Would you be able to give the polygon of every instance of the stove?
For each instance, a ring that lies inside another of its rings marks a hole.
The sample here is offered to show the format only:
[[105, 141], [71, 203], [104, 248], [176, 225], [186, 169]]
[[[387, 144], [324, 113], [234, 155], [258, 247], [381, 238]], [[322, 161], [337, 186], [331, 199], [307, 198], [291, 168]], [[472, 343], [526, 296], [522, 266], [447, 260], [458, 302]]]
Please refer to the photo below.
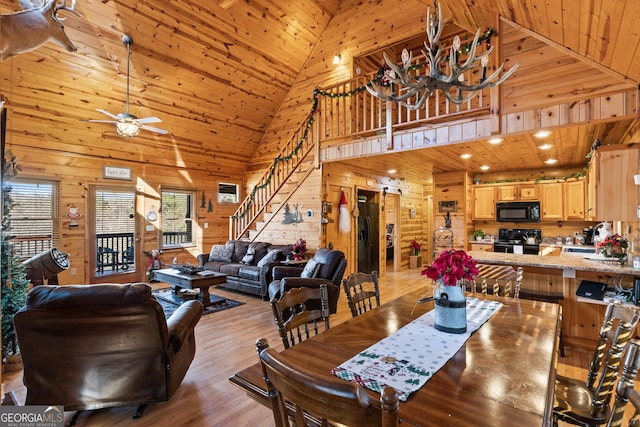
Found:
[[[498, 239], [494, 244], [494, 252], [531, 254], [538, 255], [539, 253], [539, 244], [541, 241], [541, 229], [522, 229], [500, 228], [498, 234]], [[534, 237], [536, 242], [535, 244], [525, 244], [528, 237]]]

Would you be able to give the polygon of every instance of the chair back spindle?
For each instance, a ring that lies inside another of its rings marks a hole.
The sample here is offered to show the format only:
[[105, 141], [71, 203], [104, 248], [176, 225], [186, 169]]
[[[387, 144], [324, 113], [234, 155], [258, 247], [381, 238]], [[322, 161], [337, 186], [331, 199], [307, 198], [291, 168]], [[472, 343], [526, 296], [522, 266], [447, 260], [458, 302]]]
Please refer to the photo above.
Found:
[[[588, 374], [585, 382], [571, 378], [558, 375], [556, 378], [553, 413], [554, 425], [560, 420], [570, 424], [586, 425], [586, 426], [606, 424], [611, 416], [610, 402], [622, 357], [625, 351], [629, 346], [630, 339], [640, 317], [640, 311], [635, 307], [623, 305], [616, 301], [607, 306], [600, 330], [598, 342], [591, 361]], [[633, 374], [627, 373], [628, 378]]]
[[348, 305], [351, 311], [352, 317], [356, 317], [374, 308], [373, 303], [375, 300], [375, 307], [380, 306], [380, 299], [378, 281], [378, 274], [376, 270], [369, 274], [359, 272], [349, 275], [349, 277], [343, 280], [343, 286], [346, 296]]
[[640, 340], [634, 339], [629, 342], [626, 353], [620, 379], [616, 388], [616, 395], [611, 413], [611, 416], [606, 427], [621, 427], [623, 417], [627, 403], [631, 401], [635, 408], [635, 412], [629, 422], [629, 426], [637, 426], [640, 419], [640, 393], [634, 390], [634, 382], [640, 367]]
[[[288, 348], [307, 339], [313, 335], [317, 335], [320, 331], [318, 327], [322, 323], [325, 331], [330, 328], [329, 319], [328, 293], [326, 284], [321, 284], [319, 288], [294, 288], [284, 293], [279, 300], [271, 299], [271, 305], [276, 324], [283, 343], [285, 348]], [[318, 304], [319, 301], [320, 309], [312, 309], [311, 307]]]

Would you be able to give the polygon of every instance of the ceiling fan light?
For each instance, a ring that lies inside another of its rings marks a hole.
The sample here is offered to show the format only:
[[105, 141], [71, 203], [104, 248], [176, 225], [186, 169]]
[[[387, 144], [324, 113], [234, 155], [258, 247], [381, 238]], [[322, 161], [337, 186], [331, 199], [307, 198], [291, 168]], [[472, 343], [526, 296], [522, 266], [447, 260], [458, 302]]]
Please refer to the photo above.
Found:
[[140, 129], [138, 125], [134, 123], [126, 122], [121, 122], [116, 124], [117, 131], [119, 135], [127, 137], [132, 137], [138, 135]]

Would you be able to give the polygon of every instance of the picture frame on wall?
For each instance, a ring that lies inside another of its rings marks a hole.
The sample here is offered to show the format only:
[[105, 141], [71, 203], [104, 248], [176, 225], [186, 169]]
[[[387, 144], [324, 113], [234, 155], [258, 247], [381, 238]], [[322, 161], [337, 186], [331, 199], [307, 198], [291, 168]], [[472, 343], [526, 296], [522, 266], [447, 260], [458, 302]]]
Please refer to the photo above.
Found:
[[439, 201], [438, 204], [438, 208], [439, 212], [456, 212], [457, 210], [458, 202], [456, 201]]

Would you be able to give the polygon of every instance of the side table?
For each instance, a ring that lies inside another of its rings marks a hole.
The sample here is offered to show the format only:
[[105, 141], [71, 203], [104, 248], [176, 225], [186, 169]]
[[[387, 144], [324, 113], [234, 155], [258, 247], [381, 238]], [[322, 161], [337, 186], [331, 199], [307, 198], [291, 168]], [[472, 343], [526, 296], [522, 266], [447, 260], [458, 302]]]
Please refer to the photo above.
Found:
[[421, 268], [422, 266], [422, 256], [420, 255], [411, 255], [409, 258], [409, 267], [410, 269], [414, 269]]

